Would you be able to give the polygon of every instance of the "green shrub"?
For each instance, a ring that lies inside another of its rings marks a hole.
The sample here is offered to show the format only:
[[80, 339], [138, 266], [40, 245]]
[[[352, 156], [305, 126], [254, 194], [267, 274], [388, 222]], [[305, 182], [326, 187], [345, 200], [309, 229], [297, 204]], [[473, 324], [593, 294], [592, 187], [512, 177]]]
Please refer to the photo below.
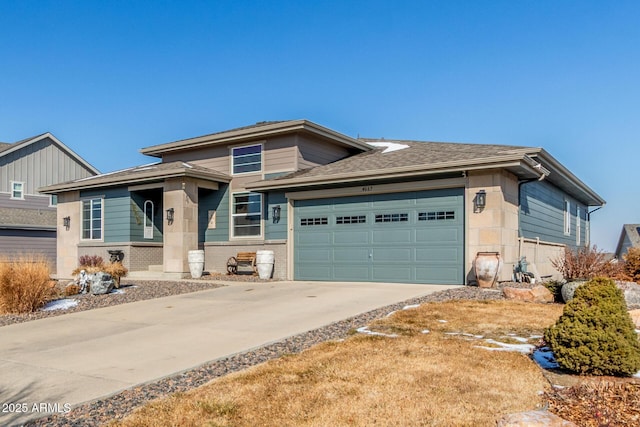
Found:
[[561, 293], [561, 290], [564, 283], [560, 281], [552, 280], [550, 281], [544, 282], [543, 285], [551, 292], [554, 297], [554, 302], [560, 303], [564, 303], [564, 300]]
[[559, 365], [568, 370], [580, 374], [599, 375], [632, 376], [640, 370], [640, 343], [633, 323], [627, 311], [624, 296], [611, 279], [596, 278], [579, 287], [576, 291], [573, 299], [566, 304], [562, 315], [555, 324], [545, 331], [545, 340], [553, 352]]
[[55, 282], [51, 282], [48, 262], [42, 257], [35, 255], [22, 255], [14, 259], [0, 259], [0, 312], [9, 313], [28, 313], [36, 310], [45, 304], [52, 296], [55, 290]]

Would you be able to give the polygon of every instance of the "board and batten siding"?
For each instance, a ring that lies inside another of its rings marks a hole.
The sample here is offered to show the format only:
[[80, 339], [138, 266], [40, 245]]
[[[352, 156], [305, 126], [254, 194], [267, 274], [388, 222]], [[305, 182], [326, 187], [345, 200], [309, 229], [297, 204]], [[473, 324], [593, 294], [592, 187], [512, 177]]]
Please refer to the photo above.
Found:
[[[540, 182], [536, 181], [523, 184], [520, 191], [520, 210], [519, 221], [520, 233], [522, 237], [534, 239], [538, 238], [542, 241], [565, 244], [571, 247], [577, 247], [576, 232], [576, 221], [580, 220], [580, 240], [579, 245], [585, 245], [588, 225], [586, 219], [587, 206], [578, 202], [556, 187], [545, 181]], [[565, 200], [570, 201], [570, 232], [567, 236], [564, 232], [564, 212]], [[580, 219], [576, 217], [578, 207], [580, 207]]]
[[41, 187], [91, 176], [94, 174], [58, 146], [49, 138], [44, 138], [7, 155], [0, 157], [0, 192], [8, 193], [11, 189], [11, 181], [24, 182], [24, 194], [38, 194], [37, 189]]

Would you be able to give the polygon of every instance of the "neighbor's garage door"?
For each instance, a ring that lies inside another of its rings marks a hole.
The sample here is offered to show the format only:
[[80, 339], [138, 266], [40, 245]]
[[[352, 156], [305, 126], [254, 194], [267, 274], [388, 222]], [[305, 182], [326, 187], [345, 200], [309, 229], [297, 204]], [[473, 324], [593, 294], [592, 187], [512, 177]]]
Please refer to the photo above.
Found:
[[463, 188], [453, 189], [294, 201], [294, 276], [296, 280], [350, 281], [364, 281], [445, 284], [464, 284]]

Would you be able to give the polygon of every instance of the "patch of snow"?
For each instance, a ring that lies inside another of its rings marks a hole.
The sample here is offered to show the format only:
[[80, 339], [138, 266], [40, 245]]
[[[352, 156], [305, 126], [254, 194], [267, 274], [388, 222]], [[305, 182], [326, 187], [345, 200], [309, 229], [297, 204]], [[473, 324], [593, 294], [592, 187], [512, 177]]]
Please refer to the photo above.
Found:
[[385, 316], [388, 317], [389, 317], [393, 315], [396, 311], [395, 309], [394, 311], [392, 311]]
[[523, 343], [527, 343], [529, 339], [521, 337], [517, 336], [514, 334], [508, 334], [508, 336], [507, 337], [519, 342]]
[[493, 351], [515, 351], [527, 354], [531, 352], [534, 348], [536, 347], [530, 344], [510, 344], [497, 341], [489, 339], [485, 342], [492, 344], [498, 345], [500, 347], [493, 347], [477, 346], [475, 347]]
[[389, 337], [390, 338], [395, 338], [399, 336], [396, 334], [387, 334], [379, 332], [377, 332], [369, 330], [367, 326], [357, 328], [357, 332], [360, 333], [368, 335], [381, 336]]
[[382, 152], [383, 154], [408, 148], [409, 148], [409, 145], [396, 143], [392, 142], [368, 142], [369, 145], [376, 147], [385, 147], [385, 148]]
[[51, 301], [41, 308], [42, 312], [43, 311], [66, 310], [74, 307], [78, 305], [78, 300], [72, 299], [59, 299], [57, 300]]
[[532, 355], [533, 359], [541, 368], [546, 369], [554, 369], [559, 368], [559, 364], [557, 362], [553, 353], [549, 347], [540, 347], [534, 351]]
[[426, 334], [430, 333], [430, 330], [426, 329], [421, 331], [422, 334]]
[[420, 304], [414, 304], [410, 305], [407, 305], [402, 308], [402, 310], [406, 310], [416, 308], [420, 306]]
[[447, 320], [443, 320], [441, 319], [437, 321], [440, 323], [448, 323], [448, 321]]
[[110, 292], [108, 293], [112, 294], [125, 294], [125, 290], [123, 289], [114, 289]]
[[184, 162], [182, 162], [182, 165], [187, 168], [193, 168], [193, 166], [188, 163]]

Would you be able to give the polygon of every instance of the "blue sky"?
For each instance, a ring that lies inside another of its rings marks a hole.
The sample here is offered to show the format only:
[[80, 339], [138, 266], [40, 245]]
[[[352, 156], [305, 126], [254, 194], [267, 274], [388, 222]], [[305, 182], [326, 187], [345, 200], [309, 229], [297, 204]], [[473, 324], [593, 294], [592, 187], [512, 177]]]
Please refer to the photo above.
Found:
[[606, 207], [593, 214], [592, 242], [607, 250], [614, 250], [623, 223], [640, 223], [637, 156], [640, 125], [640, 1], [349, 1], [58, 1], [0, 0], [0, 141], [12, 142], [49, 131], [103, 172], [150, 162], [137, 149], [263, 121], [305, 118], [351, 136], [542, 146], [606, 200]]

